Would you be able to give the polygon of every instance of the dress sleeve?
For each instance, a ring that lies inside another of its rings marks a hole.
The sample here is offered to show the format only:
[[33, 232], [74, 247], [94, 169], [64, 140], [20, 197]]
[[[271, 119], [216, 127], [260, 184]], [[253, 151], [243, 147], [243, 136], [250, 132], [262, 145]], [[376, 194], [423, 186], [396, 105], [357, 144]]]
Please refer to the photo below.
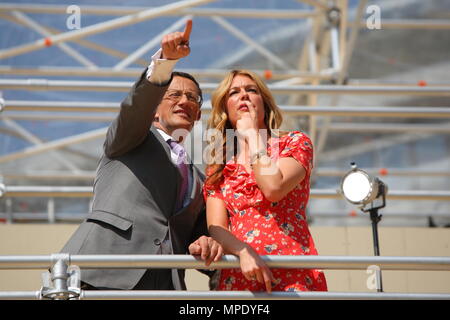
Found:
[[292, 131], [287, 136], [287, 141], [283, 149], [280, 153], [280, 158], [287, 157], [291, 157], [295, 159], [304, 167], [307, 172], [307, 175], [310, 175], [313, 168], [313, 146], [309, 137], [305, 134], [301, 132], [297, 131]]

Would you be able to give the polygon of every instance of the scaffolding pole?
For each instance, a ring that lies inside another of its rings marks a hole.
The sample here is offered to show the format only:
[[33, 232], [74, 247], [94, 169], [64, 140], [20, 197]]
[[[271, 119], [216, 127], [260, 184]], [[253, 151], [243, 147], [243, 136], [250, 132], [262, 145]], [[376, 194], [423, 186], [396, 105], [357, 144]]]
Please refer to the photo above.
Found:
[[92, 35], [137, 23], [160, 16], [164, 15], [168, 13], [189, 7], [201, 5], [205, 4], [214, 0], [183, 0], [163, 6], [146, 10], [107, 21], [82, 28], [82, 29], [65, 32], [61, 34], [55, 35], [26, 44], [7, 49], [0, 50], [0, 59], [3, 59], [45, 48], [50, 44], [55, 44]]
[[[318, 115], [341, 116], [374, 117], [389, 117], [412, 118], [446, 118], [450, 117], [450, 107], [423, 107], [415, 106], [409, 107], [387, 106], [375, 106], [371, 107], [367, 106], [358, 107], [346, 106], [332, 107], [334, 106], [286, 106], [280, 105], [281, 111], [290, 115]], [[12, 100], [6, 100], [4, 107], [3, 112], [8, 112], [8, 117], [12, 119], [25, 119], [33, 116], [28, 113], [26, 115], [16, 113], [10, 114], [9, 112], [16, 111], [34, 111], [38, 112], [42, 111], [63, 112], [118, 112], [120, 108], [120, 103], [112, 102], [87, 102], [49, 101], [34, 101]], [[206, 113], [210, 112], [212, 107], [207, 101], [202, 107], [202, 111]], [[81, 115], [72, 115], [76, 119]], [[107, 120], [106, 118], [99, 118], [100, 121]], [[35, 119], [39, 119], [38, 115]], [[54, 114], [52, 116], [59, 116]]]
[[393, 133], [403, 133], [407, 132], [424, 133], [431, 133], [450, 134], [450, 123], [417, 124], [399, 123], [358, 123], [352, 122], [350, 123], [334, 123], [330, 125], [329, 130], [335, 132], [343, 132], [347, 133], [351, 132], [366, 133], [370, 132]]
[[[78, 52], [67, 44], [65, 43], [58, 43], [55, 45], [65, 53], [89, 69], [94, 71], [98, 67], [91, 61], [83, 55]], [[51, 37], [52, 35], [50, 32], [35, 21], [21, 12], [19, 11], [12, 11], [12, 15], [25, 25], [35, 31], [42, 36], [47, 37]]]
[[0, 156], [0, 163], [3, 163], [34, 155], [46, 152], [52, 150], [59, 149], [71, 144], [79, 143], [99, 138], [103, 138], [106, 134], [108, 128], [102, 128], [100, 129], [94, 130], [66, 138], [64, 138], [41, 144], [36, 146], [32, 146], [19, 151]]
[[[86, 197], [92, 197], [93, 193], [92, 187], [76, 186], [13, 186], [3, 185], [4, 190], [3, 197]], [[387, 199], [396, 200], [427, 200], [446, 201], [450, 200], [450, 191], [444, 190], [388, 190]], [[335, 189], [311, 189], [310, 194], [311, 198], [328, 199], [343, 199], [339, 191]]]
[[[408, 132], [415, 133], [450, 134], [450, 123], [409, 124], [403, 123], [359, 123], [351, 122], [351, 126], [346, 122], [341, 123], [334, 123], [329, 126], [329, 131], [342, 133], [350, 133], [354, 132], [361, 133], [404, 133]], [[38, 114], [21, 114], [14, 113], [8, 114], [8, 118], [12, 120], [43, 121], [62, 121], [85, 122], [111, 122], [116, 116], [77, 115], [63, 114], [44, 115]], [[16, 136], [17, 137], [29, 141], [27, 137], [16, 131], [2, 128], [0, 128], [0, 133]], [[292, 113], [288, 110], [283, 110], [284, 115], [292, 115]], [[0, 119], [4, 119], [1, 115]]]
[[129, 65], [135, 61], [140, 58], [154, 47], [160, 44], [161, 40], [164, 35], [171, 33], [185, 25], [187, 20], [192, 19], [192, 16], [185, 16], [177, 21], [173, 24], [154, 37], [149, 41], [136, 50], [128, 56], [113, 67], [114, 70], [122, 70]]
[[216, 16], [212, 16], [211, 19], [224, 29], [231, 33], [231, 34], [245, 43], [259, 53], [265, 57], [270, 61], [282, 69], [287, 70], [292, 69], [284, 61], [260, 44], [231, 24], [223, 18]]
[[321, 10], [327, 10], [331, 8], [325, 3], [327, 2], [320, 0], [298, 0], [298, 1], [309, 5]]
[[[25, 172], [15, 172], [3, 171], [2, 174], [4, 180], [18, 179], [39, 180], [81, 180], [92, 181], [95, 177], [95, 171], [85, 171], [81, 170], [76, 173], [64, 171], [42, 170], [28, 170]], [[402, 169], [398, 168], [365, 168], [366, 172], [372, 175], [406, 177], [445, 177], [450, 176], [450, 170], [443, 171], [441, 170], [429, 170], [410, 168], [406, 168]], [[349, 171], [347, 170], [332, 168], [322, 167], [313, 171], [313, 175], [318, 176], [327, 176], [342, 177]]]
[[[4, 219], [10, 223], [25, 221], [27, 222], [42, 221], [49, 222], [49, 212], [10, 212], [4, 213], [0, 212], [0, 219]], [[415, 219], [442, 218], [450, 219], [450, 214], [443, 212], [385, 212], [383, 215], [383, 219], [399, 219], [397, 218], [408, 219], [410, 218]], [[358, 214], [354, 215], [354, 211], [343, 210], [335, 212], [311, 211], [308, 213], [311, 218], [321, 218], [358, 219], [366, 220], [367, 216], [364, 214]], [[74, 222], [79, 223], [89, 217], [89, 213], [83, 212], [73, 212], [71, 213], [55, 212], [55, 221], [62, 222]], [[10, 200], [13, 198], [9, 198], [6, 200]], [[346, 220], [341, 222], [346, 223]]]
[[[27, 140], [35, 145], [41, 145], [45, 143], [42, 140], [11, 119], [7, 117], [0, 117], [6, 125], [16, 130], [20, 136]], [[62, 155], [52, 150], [49, 154], [53, 158], [70, 170], [75, 173], [79, 172], [79, 168], [69, 159], [64, 158]]]
[[[447, 86], [425, 86], [423, 87], [415, 85], [403, 86], [394, 86], [340, 85], [267, 85], [273, 94], [302, 94], [313, 93], [318, 94], [377, 95], [381, 94], [388, 95], [407, 95], [430, 96], [450, 96], [450, 88]], [[0, 89], [17, 90], [53, 90], [76, 91], [117, 91], [128, 92], [132, 86], [134, 82], [124, 81], [84, 81], [62, 80], [34, 79], [29, 79], [25, 80], [19, 79], [0, 79]], [[204, 92], [210, 93], [218, 87], [218, 83], [201, 83], [200, 86]]]
[[[15, 212], [1, 213], [0, 211], [0, 219], [4, 219], [9, 223], [20, 222], [22, 221], [27, 222], [44, 221], [49, 222], [49, 212]], [[400, 213], [392, 212], [383, 213], [383, 219], [396, 219], [400, 218], [405, 219], [418, 219], [439, 218], [450, 218], [450, 213], [422, 212], [402, 212]], [[337, 212], [321, 212], [311, 211], [308, 213], [311, 218], [325, 218], [352, 219], [350, 220], [359, 219], [366, 221], [367, 216], [363, 214], [355, 215], [353, 211], [348, 211], [342, 210]], [[55, 221], [61, 222], [80, 223], [84, 220], [89, 217], [89, 214], [85, 212], [73, 212], [71, 213], [55, 212]], [[342, 223], [346, 224], [348, 222], [343, 219]]]
[[[401, 19], [403, 20], [397, 19], [387, 19], [383, 18], [381, 25], [381, 29], [407, 29], [430, 30], [446, 30], [450, 29], [450, 19]], [[359, 22], [360, 27], [367, 27], [367, 22], [363, 20]], [[355, 23], [354, 21], [348, 23], [354, 25]]]
[[[46, 76], [65, 76], [69, 75], [73, 77], [127, 77], [136, 78], [143, 72], [143, 68], [130, 68], [118, 70], [113, 68], [101, 67], [95, 70], [91, 70], [80, 67], [65, 67], [43, 66], [37, 68], [17, 67], [6, 66], [0, 66], [0, 74], [17, 75]], [[295, 78], [305, 80], [317, 79], [324, 80], [329, 80], [333, 78], [331, 74], [320, 72], [301, 72], [293, 70], [274, 70], [271, 74], [271, 80], [283, 80]], [[225, 69], [191, 69], [181, 68], [176, 70], [188, 73], [197, 78], [214, 78], [222, 80], [229, 71]], [[265, 74], [266, 70], [251, 70], [263, 78], [265, 78]], [[150, 64], [149, 60], [146, 65]]]
[[[165, 16], [178, 16], [185, 15], [206, 16], [208, 17], [214, 15], [226, 17], [241, 18], [259, 18], [286, 19], [295, 19], [315, 17], [320, 14], [311, 10], [294, 10], [272, 9], [250, 9], [242, 8], [238, 9], [216, 8], [187, 8], [172, 12], [167, 12]], [[24, 12], [33, 13], [60, 14], [67, 14], [67, 5], [31, 4], [24, 4], [4, 3], [0, 5], [0, 11], [6, 12], [16, 10]], [[119, 16], [135, 14], [149, 9], [149, 7], [125, 6], [106, 6], [82, 5], [82, 10], [83, 14], [117, 16]]]
[[[450, 176], [450, 170], [448, 171], [429, 170], [408, 168], [400, 169], [402, 168], [396, 168], [392, 169], [388, 168], [365, 168], [364, 170], [371, 175], [392, 176], [415, 177], [419, 176], [436, 177]], [[334, 176], [343, 177], [349, 171], [346, 170], [331, 168], [322, 167], [313, 171], [313, 174], [319, 176]]]

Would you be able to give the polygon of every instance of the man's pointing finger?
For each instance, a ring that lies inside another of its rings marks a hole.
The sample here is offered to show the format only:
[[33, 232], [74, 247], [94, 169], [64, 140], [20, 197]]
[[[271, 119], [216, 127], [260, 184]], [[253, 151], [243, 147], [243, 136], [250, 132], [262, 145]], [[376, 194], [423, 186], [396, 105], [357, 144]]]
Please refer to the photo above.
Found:
[[184, 41], [189, 42], [190, 35], [192, 30], [192, 19], [188, 19], [190, 20], [187, 20], [185, 28], [183, 34], [182, 38], [183, 36]]

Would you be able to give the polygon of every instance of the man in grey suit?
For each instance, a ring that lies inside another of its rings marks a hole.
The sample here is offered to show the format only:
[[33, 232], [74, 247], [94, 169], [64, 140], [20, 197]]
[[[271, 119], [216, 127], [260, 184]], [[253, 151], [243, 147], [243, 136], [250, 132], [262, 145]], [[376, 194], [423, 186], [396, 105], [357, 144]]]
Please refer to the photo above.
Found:
[[[161, 42], [161, 48], [152, 58], [152, 63], [135, 84], [121, 105], [120, 112], [109, 128], [104, 145], [104, 154], [100, 160], [94, 185], [94, 195], [92, 211], [60, 252], [74, 254], [188, 254], [199, 255], [207, 265], [220, 259], [223, 253], [221, 246], [207, 235], [205, 208], [202, 192], [203, 174], [194, 166], [184, 161], [184, 151], [180, 143], [191, 130], [201, 114], [202, 93], [196, 80], [188, 74], [172, 72], [175, 62], [190, 54], [189, 39], [193, 23], [189, 20], [184, 31], [167, 34]], [[184, 269], [82, 269], [81, 278], [84, 289], [185, 290]]]

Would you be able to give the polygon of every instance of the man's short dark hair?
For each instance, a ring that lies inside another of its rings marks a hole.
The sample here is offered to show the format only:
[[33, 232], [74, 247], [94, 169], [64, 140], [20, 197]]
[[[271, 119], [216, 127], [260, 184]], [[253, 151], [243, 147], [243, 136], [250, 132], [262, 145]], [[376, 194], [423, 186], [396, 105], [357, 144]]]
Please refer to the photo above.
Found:
[[203, 100], [202, 91], [198, 82], [197, 81], [191, 74], [183, 72], [178, 71], [174, 71], [173, 73], [172, 71], [172, 77], [179, 76], [179, 77], [183, 77], [189, 79], [194, 82], [198, 89], [198, 91], [200, 98], [199, 106], [201, 107]]

